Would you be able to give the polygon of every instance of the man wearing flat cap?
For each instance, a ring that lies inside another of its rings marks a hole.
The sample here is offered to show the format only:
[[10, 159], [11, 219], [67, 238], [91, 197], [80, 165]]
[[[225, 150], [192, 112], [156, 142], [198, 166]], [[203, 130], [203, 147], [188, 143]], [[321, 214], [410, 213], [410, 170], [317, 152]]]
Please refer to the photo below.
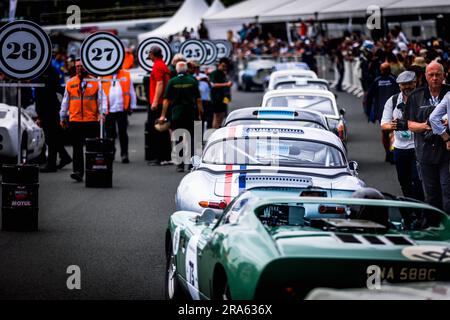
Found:
[[381, 121], [381, 127], [384, 132], [394, 132], [394, 140], [393, 144], [394, 148], [393, 156], [396, 167], [398, 180], [404, 196], [414, 198], [418, 200], [423, 200], [423, 193], [422, 184], [418, 174], [416, 162], [414, 139], [414, 134], [408, 128], [407, 122], [404, 117], [405, 105], [411, 92], [416, 88], [416, 77], [414, 72], [410, 71], [404, 71], [397, 77], [396, 81], [400, 88], [400, 93], [394, 95], [388, 99], [385, 105]]

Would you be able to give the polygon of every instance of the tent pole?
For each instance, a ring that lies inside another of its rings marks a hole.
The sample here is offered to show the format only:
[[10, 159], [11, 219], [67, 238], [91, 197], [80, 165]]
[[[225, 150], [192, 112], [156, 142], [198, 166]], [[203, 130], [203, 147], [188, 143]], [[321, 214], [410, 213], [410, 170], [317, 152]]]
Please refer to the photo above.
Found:
[[288, 45], [289, 47], [292, 42], [292, 39], [290, 27], [290, 23], [288, 22], [286, 22], [286, 29], [287, 35]]

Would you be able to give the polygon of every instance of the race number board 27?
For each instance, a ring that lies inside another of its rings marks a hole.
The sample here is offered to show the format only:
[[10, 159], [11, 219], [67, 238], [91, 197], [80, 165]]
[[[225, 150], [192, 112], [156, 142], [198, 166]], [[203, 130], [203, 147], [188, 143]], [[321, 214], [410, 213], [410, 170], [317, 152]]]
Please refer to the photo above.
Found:
[[5, 74], [8, 78], [16, 80], [27, 80], [35, 78], [44, 72], [48, 66], [51, 60], [51, 42], [48, 36], [40, 26], [32, 22], [23, 20], [18, 20], [4, 25], [0, 30], [0, 71]]
[[96, 32], [85, 39], [81, 46], [81, 60], [84, 67], [88, 72], [96, 76], [107, 76], [116, 73], [122, 66], [125, 56], [125, 52], [123, 44], [119, 38], [108, 32]]
[[199, 40], [192, 39], [184, 42], [182, 44], [180, 48], [180, 52], [188, 61], [191, 60], [196, 60], [200, 65], [204, 64], [207, 58], [207, 48], [203, 42]]
[[140, 66], [146, 71], [151, 72], [153, 67], [153, 61], [149, 57], [150, 49], [155, 46], [161, 48], [162, 54], [162, 58], [166, 65], [170, 64], [172, 57], [172, 52], [170, 44], [165, 40], [161, 38], [155, 37], [151, 37], [141, 42], [138, 48], [138, 61]]

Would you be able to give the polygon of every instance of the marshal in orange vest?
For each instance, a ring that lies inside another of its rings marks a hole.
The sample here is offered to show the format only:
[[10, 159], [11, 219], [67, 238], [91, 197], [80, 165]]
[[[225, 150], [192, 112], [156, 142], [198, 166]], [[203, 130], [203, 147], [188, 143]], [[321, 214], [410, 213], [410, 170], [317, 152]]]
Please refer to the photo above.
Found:
[[[86, 87], [83, 93], [81, 89], [81, 82], [79, 77], [75, 76], [70, 79], [66, 84], [66, 89], [69, 95], [69, 121], [74, 122], [88, 122], [99, 121], [98, 98], [98, 94], [99, 86], [96, 81], [90, 81], [86, 82]], [[93, 79], [92, 77], [87, 79]]]
[[[124, 111], [128, 111], [130, 108], [130, 102], [131, 98], [130, 91], [131, 79], [130, 74], [129, 72], [122, 69], [117, 73], [116, 79], [117, 78], [118, 79], [121, 86], [123, 98], [124, 107]], [[104, 90], [106, 96], [109, 97], [110, 87], [111, 89], [111, 82], [103, 82], [103, 92]], [[112, 80], [113, 76], [109, 76], [103, 77], [103, 79], [107, 79]], [[108, 101], [107, 112], [109, 112], [109, 99], [108, 97]]]

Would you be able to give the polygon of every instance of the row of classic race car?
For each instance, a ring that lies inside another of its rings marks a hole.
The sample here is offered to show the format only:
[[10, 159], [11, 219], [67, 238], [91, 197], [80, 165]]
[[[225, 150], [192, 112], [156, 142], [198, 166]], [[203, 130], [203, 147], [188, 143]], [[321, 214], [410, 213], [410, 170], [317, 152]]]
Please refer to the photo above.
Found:
[[[316, 87], [325, 83], [307, 83], [303, 77], [296, 78], [290, 70], [279, 64], [272, 67], [276, 71], [271, 75], [289, 76], [272, 82], [272, 85], [303, 85], [303, 89], [313, 84], [315, 90], [304, 96], [304, 104], [277, 103], [276, 89], [273, 100], [268, 97], [263, 103], [263, 107], [243, 108], [230, 113], [225, 121], [225, 127], [215, 131], [207, 140], [202, 157], [193, 157], [193, 170], [181, 180], [176, 193], [176, 205], [178, 212], [171, 216], [166, 239], [167, 259], [166, 288], [167, 298], [174, 299], [186, 293], [193, 299], [255, 298], [255, 288], [243, 295], [239, 295], [231, 286], [228, 279], [237, 276], [233, 281], [241, 282], [240, 276], [234, 270], [230, 276], [228, 257], [221, 263], [216, 261], [209, 272], [204, 272], [198, 264], [199, 250], [198, 243], [205, 244], [201, 236], [203, 228], [191, 227], [189, 223], [209, 214], [209, 219], [216, 219], [225, 214], [235, 198], [248, 190], [257, 190], [263, 188], [280, 192], [292, 192], [297, 195], [328, 197], [348, 197], [356, 190], [364, 186], [363, 182], [357, 178], [357, 163], [347, 161], [346, 147], [331, 129], [329, 117], [334, 117], [336, 109], [335, 97], [323, 88]], [[254, 272], [250, 264], [245, 275], [254, 277], [254, 286], [258, 282], [259, 274]], [[247, 81], [239, 84], [254, 85], [251, 74], [247, 73], [248, 79], [242, 73], [238, 78]], [[300, 70], [312, 80], [317, 78], [313, 72], [303, 65]], [[207, 290], [200, 288], [205, 283], [214, 281], [215, 285]], [[325, 92], [322, 96], [314, 98], [319, 89]], [[222, 237], [214, 246], [221, 248]], [[255, 65], [255, 75], [257, 74], [256, 67], [262, 61], [256, 60]], [[265, 83], [266, 88], [270, 82], [266, 76]], [[250, 240], [243, 239], [245, 244]], [[233, 212], [239, 208], [235, 206]]]
[[175, 195], [177, 211], [170, 216], [166, 236], [166, 298], [171, 299], [188, 298], [199, 299], [302, 299], [315, 288], [324, 287], [335, 289], [365, 287], [371, 280], [370, 270], [378, 270], [380, 280], [392, 282], [449, 281], [450, 274], [450, 221], [444, 212], [425, 204], [384, 194], [369, 188], [358, 178], [356, 161], [348, 161], [345, 143], [346, 131], [342, 112], [338, 112], [335, 95], [324, 88], [304, 88], [310, 83], [297, 79], [283, 79], [280, 83], [288, 83], [293, 88], [267, 91], [261, 107], [244, 108], [230, 113], [225, 121], [225, 127], [217, 130], [208, 137], [202, 156], [193, 156], [193, 170], [182, 179]]
[[13, 163], [17, 161], [18, 152], [22, 153], [23, 161], [29, 161], [38, 157], [41, 153], [44, 143], [44, 135], [43, 131], [35, 122], [28, 113], [31, 107], [25, 109], [21, 109], [21, 145], [19, 150], [18, 141], [18, 119], [18, 107], [4, 104], [0, 104], [0, 163]]

